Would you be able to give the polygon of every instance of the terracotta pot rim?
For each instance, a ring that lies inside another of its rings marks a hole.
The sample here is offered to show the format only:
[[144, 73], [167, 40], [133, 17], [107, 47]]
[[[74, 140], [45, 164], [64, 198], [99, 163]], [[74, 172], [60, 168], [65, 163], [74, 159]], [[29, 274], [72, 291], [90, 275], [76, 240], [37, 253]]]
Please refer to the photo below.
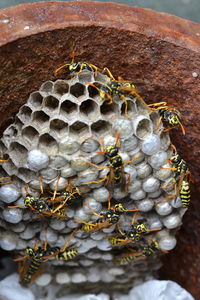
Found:
[[[150, 9], [145, 9], [137, 7], [132, 7], [122, 4], [118, 4], [110, 2], [90, 2], [86, 1], [82, 2], [63, 2], [49, 1], [47, 2], [42, 2], [22, 4], [0, 10], [0, 46], [18, 39], [38, 33], [59, 29], [63, 29], [67, 27], [80, 26], [85, 27], [89, 26], [106, 27], [135, 32], [149, 36], [153, 36], [171, 43], [188, 48], [196, 52], [200, 51], [200, 24], [165, 13], [156, 12]], [[104, 15], [105, 10], [110, 12], [109, 18]], [[77, 20], [77, 14], [79, 18], [78, 22]], [[126, 15], [126, 19], [122, 18]]]

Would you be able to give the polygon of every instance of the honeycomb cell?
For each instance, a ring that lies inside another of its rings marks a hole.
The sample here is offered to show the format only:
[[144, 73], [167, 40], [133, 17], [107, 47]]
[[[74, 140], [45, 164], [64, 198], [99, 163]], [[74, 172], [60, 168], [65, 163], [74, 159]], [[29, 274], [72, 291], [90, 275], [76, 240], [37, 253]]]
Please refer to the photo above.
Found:
[[52, 136], [47, 133], [46, 133], [42, 135], [41, 135], [39, 139], [39, 147], [42, 151], [42, 149], [47, 151], [52, 154], [56, 154], [58, 150], [58, 146], [56, 141]]
[[27, 149], [22, 145], [17, 142], [12, 142], [10, 145], [9, 151], [9, 155], [15, 164], [16, 163], [18, 165], [20, 160], [20, 163], [22, 163], [26, 160], [27, 154]]
[[111, 124], [109, 122], [102, 120], [100, 120], [96, 122], [91, 125], [91, 129], [93, 134], [94, 134], [98, 137], [101, 136], [107, 132], [111, 129]]
[[47, 109], [50, 113], [50, 111], [54, 111], [58, 108], [59, 102], [60, 101], [56, 98], [50, 95], [45, 98], [44, 99], [44, 105], [45, 109]]
[[28, 101], [29, 101], [30, 104], [38, 109], [40, 107], [41, 107], [43, 99], [43, 96], [37, 91], [38, 92], [33, 92], [30, 96]]
[[40, 88], [40, 91], [48, 93], [51, 93], [53, 88], [53, 82], [52, 81], [48, 81], [44, 83], [43, 83]]
[[150, 120], [147, 117], [140, 115], [134, 120], [134, 131], [136, 136], [140, 139], [144, 139], [149, 135], [151, 134], [153, 130], [152, 129], [152, 124]]
[[77, 105], [69, 100], [65, 100], [61, 105], [60, 109], [60, 113], [63, 117], [71, 119], [72, 118], [73, 118], [75, 113], [77, 113]]
[[95, 120], [98, 116], [98, 106], [93, 100], [89, 99], [81, 103], [80, 107], [80, 111], [83, 117], [86, 117], [90, 119], [91, 120]]
[[159, 112], [151, 112], [149, 115], [150, 118], [152, 122], [154, 130], [157, 129], [158, 129], [158, 125], [160, 124], [158, 124], [160, 117], [158, 113]]
[[69, 89], [69, 86], [67, 82], [63, 80], [57, 80], [54, 85], [54, 93], [58, 94], [58, 95], [62, 96], [67, 93], [68, 93]]
[[98, 89], [92, 86], [88, 85], [88, 89], [89, 97], [93, 98], [94, 97], [98, 95], [99, 95], [99, 91], [97, 90]]
[[169, 134], [166, 132], [162, 132], [160, 136], [161, 145], [161, 149], [165, 151], [169, 148], [170, 144], [171, 144]]
[[114, 103], [108, 104], [105, 102], [104, 101], [100, 108], [100, 111], [103, 116], [107, 118], [109, 118], [115, 115], [118, 111], [118, 105]]
[[74, 123], [69, 127], [70, 134], [71, 133], [73, 133], [77, 135], [78, 134], [80, 136], [82, 136], [88, 133], [89, 133], [89, 129], [88, 125], [82, 122], [78, 121]]
[[45, 112], [41, 111], [35, 111], [33, 114], [33, 120], [37, 125], [41, 126], [43, 125], [44, 127], [46, 123], [47, 124], [49, 120], [49, 117]]
[[85, 86], [83, 84], [77, 83], [76, 84], [71, 86], [70, 89], [70, 93], [77, 98], [83, 95], [84, 95], [85, 91]]
[[90, 138], [86, 140], [82, 143], [81, 147], [81, 151], [88, 153], [96, 151], [98, 149], [100, 145], [96, 140]]
[[60, 119], [53, 119], [52, 121], [51, 119], [50, 126], [50, 130], [58, 134], [61, 134], [68, 131], [68, 123], [67, 123]]
[[7, 138], [11, 138], [16, 137], [18, 133], [18, 129], [13, 125], [9, 126], [4, 132], [4, 137]]
[[28, 122], [30, 120], [32, 112], [32, 109], [28, 106], [24, 105], [20, 110], [18, 116], [19, 119], [20, 117], [20, 120], [24, 123]]
[[18, 177], [25, 182], [28, 182], [34, 179], [35, 177], [35, 173], [29, 169], [27, 168], [22, 167], [18, 169]]
[[33, 127], [32, 126], [28, 126], [24, 128], [23, 127], [22, 134], [23, 138], [24, 138], [31, 142], [32, 141], [36, 139], [37, 139], [37, 138], [39, 135], [38, 131]]
[[[127, 100], [126, 103], [124, 101], [121, 107], [121, 115], [123, 115], [124, 116], [126, 112], [126, 109], [127, 109], [127, 113], [128, 115], [132, 115], [137, 113], [136, 106], [134, 102], [135, 101]], [[127, 104], [127, 108], [126, 108], [126, 104]]]
[[92, 73], [87, 71], [86, 71], [79, 73], [78, 76], [79, 81], [84, 83], [89, 82], [91, 82], [93, 78]]

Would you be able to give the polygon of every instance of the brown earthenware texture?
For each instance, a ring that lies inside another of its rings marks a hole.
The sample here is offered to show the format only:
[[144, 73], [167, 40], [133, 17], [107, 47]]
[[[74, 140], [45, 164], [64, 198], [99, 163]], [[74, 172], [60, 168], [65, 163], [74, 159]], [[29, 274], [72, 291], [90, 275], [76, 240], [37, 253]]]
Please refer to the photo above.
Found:
[[26, 102], [29, 94], [40, 87], [42, 82], [59, 78], [65, 78], [70, 75], [64, 70], [55, 76], [54, 72], [57, 67], [71, 60], [69, 53], [73, 48], [75, 52], [76, 61], [85, 61], [96, 65], [101, 68], [106, 66], [113, 72], [114, 76], [121, 76], [125, 79], [134, 81], [140, 93], [148, 103], [163, 101], [176, 108], [181, 112], [187, 135], [183, 136], [180, 129], [171, 130], [171, 137], [178, 150], [187, 162], [192, 172], [195, 182], [193, 186], [191, 206], [185, 216], [183, 226], [177, 235], [178, 239], [177, 247], [163, 259], [164, 265], [161, 271], [161, 278], [174, 280], [184, 287], [198, 300], [200, 293], [200, 220], [199, 216], [200, 206], [200, 174], [199, 170], [200, 160], [200, 97], [199, 93], [200, 81], [200, 25], [192, 22], [169, 15], [143, 9], [108, 3], [88, 2], [64, 3], [46, 2], [18, 6], [0, 11], [0, 64], [1, 68], [0, 73], [0, 123], [2, 131], [11, 123], [20, 106]]

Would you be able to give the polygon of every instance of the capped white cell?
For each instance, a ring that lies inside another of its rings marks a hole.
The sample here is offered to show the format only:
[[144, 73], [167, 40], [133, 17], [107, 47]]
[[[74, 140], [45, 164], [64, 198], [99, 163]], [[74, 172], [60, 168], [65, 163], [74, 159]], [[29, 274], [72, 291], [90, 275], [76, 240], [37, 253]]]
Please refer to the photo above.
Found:
[[50, 187], [52, 191], [54, 191], [56, 187], [57, 191], [60, 191], [66, 189], [68, 182], [66, 178], [60, 177], [58, 181], [57, 179], [52, 182], [51, 181]]
[[99, 164], [103, 162], [104, 160], [105, 162], [105, 156], [102, 154], [98, 154], [94, 155], [91, 159], [91, 162], [94, 164]]
[[132, 134], [133, 132], [133, 126], [131, 121], [126, 119], [118, 119], [118, 120], [114, 122], [113, 127], [113, 131], [119, 133], [121, 138], [124, 137], [126, 137]]
[[4, 186], [0, 187], [0, 198], [3, 202], [8, 203], [14, 202], [15, 201], [20, 197], [20, 193], [14, 185], [10, 184], [6, 185], [2, 185]]
[[88, 198], [84, 200], [84, 209], [86, 213], [92, 213], [91, 208], [94, 212], [98, 213], [101, 212], [102, 208], [102, 204], [95, 200], [96, 199], [90, 198]]
[[108, 271], [109, 274], [115, 276], [123, 275], [124, 273], [124, 269], [123, 268], [119, 268], [115, 267], [116, 268], [110, 268]]
[[93, 232], [91, 234], [91, 238], [95, 240], [103, 240], [101, 239], [105, 238], [105, 233], [98, 231]]
[[[9, 226], [11, 230], [17, 233], [23, 232], [25, 229], [25, 224], [22, 222], [20, 222], [20, 223], [16, 225], [17, 224], [11, 225]], [[0, 226], [2, 227], [4, 226]], [[0, 224], [1, 225], [3, 224]]]
[[129, 181], [132, 182], [133, 182], [137, 176], [137, 173], [136, 168], [128, 165], [125, 165], [124, 170], [126, 174], [127, 179], [131, 180]]
[[80, 145], [75, 138], [67, 136], [66, 138], [62, 139], [59, 145], [59, 150], [64, 154], [69, 154], [69, 155], [74, 153], [78, 151], [80, 147]]
[[48, 168], [41, 170], [40, 175], [41, 175], [43, 180], [48, 181], [52, 180], [56, 180], [56, 179], [58, 175], [58, 171], [56, 170], [51, 169], [53, 168]]
[[96, 201], [101, 202], [107, 202], [108, 200], [109, 195], [109, 191], [104, 187], [100, 187], [102, 188], [95, 189], [93, 192], [93, 197]]
[[136, 180], [132, 182], [128, 185], [128, 191], [131, 193], [133, 193], [137, 191], [141, 188], [142, 184], [142, 182], [138, 180]]
[[90, 220], [90, 213], [86, 213], [85, 209], [84, 208], [80, 208], [78, 209], [77, 209], [74, 215], [74, 218], [75, 220], [79, 220], [86, 221], [86, 222]]
[[47, 167], [49, 163], [49, 158], [47, 154], [39, 150], [35, 149], [36, 150], [33, 150], [28, 153], [27, 162], [29, 166], [32, 170], [38, 171]]
[[71, 177], [76, 175], [76, 171], [74, 169], [66, 167], [64, 167], [61, 171], [61, 176], [65, 178]]
[[6, 221], [10, 223], [16, 224], [19, 223], [22, 219], [22, 210], [19, 208], [7, 208], [3, 210], [3, 216]]
[[164, 218], [163, 217], [163, 221], [162, 219], [164, 225], [169, 229], [173, 229], [179, 227], [181, 224], [182, 223], [181, 220], [180, 216], [177, 214], [172, 214], [168, 216]]
[[106, 239], [102, 239], [104, 240], [98, 241], [97, 245], [98, 249], [102, 250], [103, 251], [107, 251], [111, 250], [111, 246], [109, 241]]
[[20, 234], [20, 238], [27, 240], [28, 240], [34, 237], [35, 236], [35, 232], [32, 228], [32, 227], [28, 225], [24, 231], [25, 232], [21, 232]]
[[150, 157], [149, 158], [148, 160], [150, 165], [153, 167], [151, 168], [158, 169], [165, 163], [168, 158], [168, 156], [167, 152], [161, 151], [158, 152]]
[[51, 282], [52, 278], [51, 274], [47, 273], [44, 273], [38, 277], [35, 281], [37, 285], [42, 286], [46, 286]]
[[82, 258], [79, 262], [82, 266], [86, 267], [90, 266], [94, 264], [94, 261], [86, 259], [83, 260]]
[[148, 178], [144, 180], [143, 184], [143, 188], [145, 192], [154, 192], [158, 190], [160, 185], [160, 184], [159, 180], [153, 177], [148, 177]]
[[153, 207], [154, 206], [154, 202], [152, 200], [148, 199], [143, 199], [145, 200], [138, 201], [137, 206], [137, 208], [144, 212], [150, 211]]
[[172, 166], [168, 163], [166, 164], [165, 164], [158, 170], [154, 171], [154, 177], [158, 178], [158, 179], [163, 181], [170, 177], [172, 175], [172, 171], [168, 169], [164, 169], [167, 168], [171, 168]]
[[72, 282], [75, 283], [79, 283], [86, 282], [87, 281], [87, 277], [81, 273], [75, 273], [77, 274], [73, 274], [71, 277]]
[[164, 216], [170, 214], [172, 211], [172, 206], [166, 201], [162, 201], [164, 202], [157, 203], [155, 206], [155, 208], [158, 214], [162, 216]]
[[90, 272], [87, 277], [87, 278], [89, 282], [94, 282], [92, 283], [96, 282], [99, 282], [101, 279], [101, 274], [97, 268], [96, 267], [96, 271], [94, 272]]
[[65, 228], [66, 226], [66, 224], [64, 220], [56, 218], [52, 219], [51, 218], [50, 224], [49, 224], [52, 229], [59, 231]]
[[51, 156], [49, 166], [50, 167], [55, 170], [59, 170], [63, 168], [65, 165], [66, 167], [69, 166], [69, 162], [64, 157], [59, 155], [54, 155], [56, 156]]
[[129, 137], [128, 139], [124, 140], [122, 146], [123, 144], [123, 151], [129, 152], [132, 151], [137, 148], [138, 144], [138, 139], [134, 136]]
[[154, 192], [148, 193], [148, 197], [153, 199], [158, 198], [163, 191], [161, 190], [163, 189], [158, 189], [158, 190]]
[[140, 165], [136, 166], [137, 174], [138, 177], [142, 179], [146, 178], [147, 177], [151, 174], [152, 170], [152, 167], [151, 169], [150, 165], [145, 162], [141, 163]]
[[160, 239], [159, 242], [159, 248], [163, 250], [169, 251], [173, 249], [176, 245], [176, 241], [177, 242], [175, 237], [173, 236], [166, 235], [166, 236]]
[[81, 156], [77, 157], [71, 160], [71, 165], [72, 169], [73, 169], [78, 172], [83, 171], [89, 167], [86, 163], [87, 161], [88, 160], [84, 157], [79, 157]]
[[154, 134], [150, 134], [152, 135], [148, 135], [142, 143], [141, 146], [142, 153], [143, 152], [148, 155], [152, 155], [159, 151], [160, 149], [160, 140], [159, 136], [158, 136]]
[[80, 183], [82, 183], [98, 180], [97, 178], [98, 176], [98, 169], [90, 168], [88, 169], [83, 171], [78, 174], [78, 176]]
[[88, 153], [93, 152], [95, 152], [99, 147], [99, 143], [95, 140], [90, 138], [86, 140], [82, 143], [81, 147], [81, 151]]
[[69, 273], [64, 272], [60, 272], [56, 274], [56, 282], [59, 284], [67, 284], [71, 282], [71, 277], [67, 274]]
[[18, 241], [18, 236], [16, 234], [9, 232], [3, 232], [1, 236], [0, 237], [0, 247], [4, 250], [8, 251], [12, 251], [12, 250], [16, 249], [16, 248]]
[[134, 200], [141, 200], [145, 198], [146, 197], [146, 193], [141, 189], [139, 190], [135, 191], [137, 192], [131, 193], [130, 198]]
[[49, 228], [46, 229], [48, 230], [42, 230], [40, 233], [40, 240], [44, 242], [47, 241], [50, 243], [55, 243], [57, 241], [58, 237], [57, 233], [51, 229]]

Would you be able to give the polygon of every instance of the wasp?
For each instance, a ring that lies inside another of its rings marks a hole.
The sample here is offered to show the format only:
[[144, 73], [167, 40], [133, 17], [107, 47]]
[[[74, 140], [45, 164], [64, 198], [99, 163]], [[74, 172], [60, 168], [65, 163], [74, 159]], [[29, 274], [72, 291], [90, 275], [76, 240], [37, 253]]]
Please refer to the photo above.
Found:
[[[173, 164], [173, 168], [163, 168], [166, 169], [170, 169], [174, 171], [175, 171], [174, 180], [175, 182], [175, 197], [180, 196], [181, 202], [184, 207], [188, 207], [189, 205], [191, 196], [190, 195], [190, 185], [189, 181], [191, 181], [191, 177], [192, 177], [191, 173], [186, 163], [178, 153], [177, 152], [168, 160]], [[173, 198], [174, 196], [169, 196], [167, 197]], [[167, 187], [162, 187], [164, 188], [168, 188], [169, 186]]]
[[168, 107], [166, 102], [162, 102], [158, 103], [150, 104], [149, 106], [153, 111], [157, 111], [157, 109], [160, 116], [160, 118], [154, 130], [155, 131], [159, 126], [161, 121], [163, 122], [165, 129], [165, 131], [167, 131], [173, 128], [180, 126], [182, 131], [183, 135], [185, 135], [185, 131], [184, 127], [181, 122], [181, 115], [179, 111], [177, 109]]
[[144, 245], [145, 246], [140, 246], [140, 251], [136, 250], [132, 248], [126, 248], [130, 251], [129, 252], [125, 252], [124, 254], [117, 258], [117, 261], [122, 264], [125, 263], [127, 263], [131, 261], [144, 260], [148, 257], [152, 255], [158, 251], [160, 251], [164, 253], [168, 253], [169, 252], [161, 249], [160, 249], [158, 244], [157, 241], [150, 241], [152, 242]]
[[[10, 183], [13, 183], [9, 180], [11, 180], [11, 177], [7, 176], [8, 177], [0, 177], [0, 185], [12, 184]], [[9, 161], [10, 159], [7, 154], [3, 152], [0, 156], [0, 163], [4, 163]]]
[[131, 226], [131, 230], [124, 232], [123, 233], [120, 229], [120, 236], [113, 236], [108, 238], [108, 239], [112, 246], [116, 247], [117, 246], [122, 246], [133, 242], [137, 242], [141, 240], [147, 234], [154, 231], [158, 231], [162, 229], [161, 228], [149, 229], [146, 224], [140, 223], [142, 224], [133, 225]]
[[87, 204], [88, 208], [99, 218], [95, 221], [90, 223], [85, 222], [81, 220], [76, 220], [76, 222], [85, 224], [82, 227], [81, 225], [81, 230], [88, 232], [94, 231], [103, 228], [107, 228], [117, 223], [118, 223], [119, 220], [121, 215], [126, 212], [133, 212], [140, 211], [139, 209], [127, 210], [123, 207], [123, 205], [119, 203], [110, 208], [108, 211], [100, 215], [93, 211], [93, 209], [88, 205]]
[[27, 247], [25, 251], [26, 255], [22, 257], [13, 260], [19, 262], [26, 260], [28, 260], [31, 262], [27, 265], [23, 264], [20, 265], [20, 280], [22, 284], [30, 284], [33, 280], [37, 272], [43, 263], [47, 261], [48, 259], [53, 257], [57, 260], [70, 260], [74, 258], [78, 255], [78, 249], [74, 248], [73, 249], [67, 248], [68, 245], [72, 237], [76, 231], [77, 230], [74, 230], [67, 241], [63, 249], [59, 247], [51, 247], [46, 243], [45, 242], [44, 247], [40, 246], [36, 243], [34, 247], [35, 248]]
[[33, 211], [39, 212], [41, 214], [45, 216], [63, 217], [67, 217], [67, 216], [64, 211], [64, 204], [60, 206], [61, 205], [57, 205], [60, 207], [55, 207], [54, 203], [52, 202], [51, 201], [52, 196], [51, 195], [45, 196], [41, 196], [44, 194], [42, 184], [42, 177], [40, 177], [40, 188], [41, 192], [39, 197], [35, 197], [29, 194], [27, 183], [26, 186], [26, 196], [24, 200], [24, 205], [8, 206], [8, 208], [15, 208], [26, 207]]
[[71, 53], [72, 58], [71, 62], [63, 65], [55, 70], [55, 74], [56, 73], [62, 69], [66, 67], [68, 67], [69, 72], [72, 73], [79, 73], [85, 70], [92, 72], [98, 73], [96, 72], [100, 69], [99, 68], [92, 64], [91, 64], [84, 62], [75, 62], [75, 54], [73, 50]]
[[[83, 184], [99, 183], [102, 182], [107, 181], [108, 186], [119, 185], [121, 185], [122, 190], [124, 190], [126, 186], [126, 179], [124, 169], [124, 165], [132, 163], [137, 160], [140, 156], [140, 155], [135, 156], [134, 158], [129, 161], [123, 161], [122, 157], [119, 154], [120, 142], [119, 144], [120, 134], [118, 134], [116, 139], [116, 143], [114, 146], [110, 145], [106, 146], [104, 150], [105, 151], [97, 152], [99, 154], [104, 154], [108, 161], [107, 165], [105, 166], [99, 166], [89, 162], [85, 162], [87, 164], [102, 170], [108, 168], [109, 168], [109, 172], [106, 176], [99, 180], [82, 183]], [[110, 202], [109, 204], [109, 209], [110, 207]], [[127, 180], [130, 181], [130, 178]]]
[[98, 83], [86, 83], [91, 86], [92, 86], [98, 90], [100, 98], [105, 102], [108, 104], [112, 104], [113, 102], [113, 97], [115, 96], [119, 96], [120, 100], [123, 100], [125, 104], [125, 116], [128, 117], [128, 105], [125, 94], [126, 95], [139, 99], [142, 104], [146, 107], [149, 108], [148, 106], [142, 98], [138, 93], [134, 84], [134, 83], [127, 81], [125, 81], [119, 78], [121, 80], [116, 80], [108, 68], [104, 68], [103, 72], [107, 72], [108, 76], [108, 83], [104, 85], [98, 85]]
[[[58, 203], [60, 204], [54, 209], [53, 213], [55, 213], [59, 211], [64, 208], [67, 203], [68, 207], [70, 205], [75, 205], [79, 204], [82, 200], [82, 195], [78, 187], [72, 187], [69, 183], [65, 191], [57, 193], [57, 190], [58, 180], [56, 184], [56, 190], [55, 188], [53, 199], [52, 197], [51, 202], [55, 204]], [[57, 196], [58, 194], [58, 198]], [[59, 181], [59, 178], [58, 179]]]

